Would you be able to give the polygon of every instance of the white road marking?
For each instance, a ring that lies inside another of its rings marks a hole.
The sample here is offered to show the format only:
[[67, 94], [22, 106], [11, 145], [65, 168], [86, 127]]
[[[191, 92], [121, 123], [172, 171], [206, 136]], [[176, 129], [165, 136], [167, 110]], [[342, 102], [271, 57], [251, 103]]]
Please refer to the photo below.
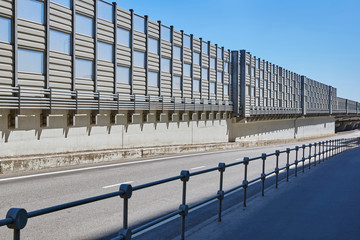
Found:
[[198, 167], [192, 168], [189, 170], [195, 170], [205, 168], [207, 166], [200, 166]]
[[[183, 155], [174, 156], [158, 158], [151, 159], [145, 160], [141, 160], [129, 162], [104, 165], [99, 166], [89, 167], [74, 169], [59, 171], [44, 173], [29, 175], [14, 177], [0, 179], [0, 182], [4, 182], [14, 180], [25, 179], [37, 177], [44, 176], [56, 175], [65, 173], [78, 172], [96, 169], [109, 168], [113, 167], [129, 165], [134, 164], [138, 164], [148, 162], [152, 162], [161, 161], [167, 159], [172, 159], [189, 157], [196, 156], [215, 154], [218, 154], [230, 152], [242, 152], [252, 150], [256, 150], [262, 148], [272, 148], [275, 146], [268, 146], [264, 147], [257, 147], [249, 149], [245, 148], [246, 149], [237, 149], [231, 150], [217, 151], [200, 153]], [[242, 160], [244, 159], [242, 158], [240, 159], [235, 159], [235, 161]]]
[[241, 152], [247, 150], [245, 149], [238, 149], [234, 150], [218, 151], [193, 154], [182, 155], [167, 157], [144, 160], [141, 160], [129, 162], [112, 164], [99, 166], [89, 167], [67, 170], [59, 171], [44, 173], [29, 175], [14, 177], [0, 179], [0, 182], [4, 182], [14, 180], [25, 179], [43, 176], [47, 176], [60, 174], [73, 172], [77, 172], [96, 169], [107, 168], [115, 167], [120, 166], [150, 162], [163, 161], [161, 160], [170, 159], [183, 158], [187, 157], [198, 156], [204, 155], [215, 154], [230, 152]]
[[126, 182], [121, 183], [105, 186], [101, 188], [105, 189], [110, 188], [122, 185], [123, 184], [130, 184], [134, 182], [132, 181], [128, 181]]

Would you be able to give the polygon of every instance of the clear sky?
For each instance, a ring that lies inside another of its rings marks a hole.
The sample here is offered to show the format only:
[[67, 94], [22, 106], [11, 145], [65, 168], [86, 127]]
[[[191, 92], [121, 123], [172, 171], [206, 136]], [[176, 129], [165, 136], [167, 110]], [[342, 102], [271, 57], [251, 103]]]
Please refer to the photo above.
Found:
[[202, 0], [198, 1], [192, 0], [117, 0], [119, 7], [126, 9], [134, 9], [135, 14], [148, 15], [151, 20], [160, 20], [166, 25], [172, 25], [178, 30], [182, 30], [197, 37], [232, 50], [246, 49], [256, 56], [269, 61], [290, 70], [326, 84], [334, 86], [338, 89], [338, 96], [360, 101], [360, 0], [244, 0]]

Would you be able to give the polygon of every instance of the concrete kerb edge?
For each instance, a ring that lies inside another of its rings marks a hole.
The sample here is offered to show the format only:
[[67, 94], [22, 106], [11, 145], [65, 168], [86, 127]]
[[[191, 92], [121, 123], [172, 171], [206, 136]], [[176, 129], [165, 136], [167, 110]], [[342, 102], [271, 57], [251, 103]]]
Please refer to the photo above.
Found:
[[302, 141], [307, 139], [292, 139], [290, 140], [280, 140], [260, 141], [238, 142], [212, 143], [205, 144], [185, 145], [160, 146], [129, 149], [115, 149], [94, 151], [82, 152], [63, 153], [47, 155], [23, 156], [12, 158], [4, 158], [0, 159], [0, 174], [4, 175], [17, 172], [25, 172], [55, 168], [60, 167], [67, 167], [109, 162], [121, 160], [130, 160], [153, 157], [187, 153], [195, 153], [226, 150], [236, 149], [259, 146], [263, 146], [293, 142]]

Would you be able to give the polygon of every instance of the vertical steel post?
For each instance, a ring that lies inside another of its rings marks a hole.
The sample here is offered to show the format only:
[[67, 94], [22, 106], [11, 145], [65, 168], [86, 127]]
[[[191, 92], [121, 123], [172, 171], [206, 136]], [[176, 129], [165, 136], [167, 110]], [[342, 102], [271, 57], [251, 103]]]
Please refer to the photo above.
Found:
[[279, 159], [280, 151], [278, 150], [277, 149], [275, 154], [276, 156], [276, 166], [275, 170], [276, 178], [276, 182], [275, 187], [278, 188], [278, 181], [279, 169], [278, 167], [279, 163]]
[[45, 22], [45, 29], [46, 39], [45, 59], [44, 63], [45, 71], [44, 73], [45, 77], [45, 89], [49, 89], [50, 85], [49, 79], [49, 75], [50, 55], [50, 2], [51, 1], [47, 0], [43, 3], [45, 3], [45, 13], [46, 17]]
[[199, 62], [200, 66], [200, 98], [201, 100], [203, 96], [202, 93], [202, 89], [203, 83], [202, 78], [203, 80], [202, 71], [202, 64], [203, 60], [202, 62], [203, 54], [203, 40], [200, 36], [199, 40], [200, 42], [200, 64]]
[[13, 87], [18, 87], [18, 44], [18, 0], [14, 0], [13, 3], [13, 8], [12, 35], [12, 41], [14, 45], [13, 51], [14, 55], [13, 65], [14, 69], [14, 72]]
[[219, 206], [218, 218], [218, 222], [221, 222], [222, 218], [222, 200], [224, 199], [223, 182], [223, 175], [225, 171], [226, 166], [225, 163], [219, 163], [219, 167], [220, 177], [220, 181], [218, 194]]
[[170, 28], [170, 36], [171, 54], [170, 67], [171, 83], [170, 88], [171, 86], [171, 98], [175, 97], [174, 96], [173, 90], [174, 80], [173, 81], [174, 75], [174, 43], [174, 26], [171, 25]]
[[329, 157], [329, 142], [327, 139], [326, 144], [326, 151], [325, 149], [326, 153], [326, 161]]
[[94, 66], [93, 70], [94, 80], [94, 92], [98, 92], [98, 1], [94, 1], [94, 43]]
[[191, 48], [191, 75], [190, 73], [191, 77], [191, 98], [194, 99], [194, 88], [193, 84], [194, 78], [194, 38], [193, 34], [190, 34]]
[[262, 172], [261, 176], [262, 184], [262, 196], [264, 196], [265, 184], [266, 175], [265, 172], [265, 163], [267, 156], [266, 152], [265, 154], [264, 152], [262, 155], [263, 164], [262, 165]]
[[182, 218], [181, 223], [181, 240], [184, 240], [185, 238], [185, 219], [188, 213], [188, 205], [186, 205], [186, 185], [189, 180], [190, 176], [190, 175], [189, 171], [185, 170], [184, 170], [180, 172], [181, 178], [180, 180], [183, 182], [182, 197], [182, 205], [181, 203], [180, 208], [182, 211], [180, 214]]
[[291, 149], [289, 148], [288, 147], [286, 151], [287, 153], [287, 158], [286, 171], [287, 169], [286, 178], [287, 183], [289, 180], [289, 171], [290, 167], [289, 162], [290, 153]]
[[211, 43], [212, 42], [208, 41], [208, 54], [209, 52], [208, 57], [208, 74], [207, 79], [208, 77], [208, 84], [207, 82], [208, 86], [208, 100], [210, 100], [211, 93], [210, 92], [211, 73], [210, 67], [211, 57]]
[[295, 149], [296, 153], [295, 166], [295, 177], [297, 177], [298, 165], [298, 154], [299, 148], [297, 145]]
[[319, 147], [318, 152], [318, 158], [319, 162], [318, 162], [320, 165], [321, 161], [321, 142], [318, 142]]
[[247, 177], [247, 170], [249, 162], [249, 158], [248, 157], [244, 157], [244, 158], [243, 162], [245, 167], [244, 168], [244, 178], [243, 182], [244, 196], [243, 207], [246, 207], [247, 191], [248, 184]]
[[123, 212], [123, 227], [120, 231], [120, 236], [122, 236], [126, 239], [131, 239], [131, 234], [132, 236], [131, 229], [128, 228], [128, 199], [130, 199], [132, 195], [133, 190], [132, 185], [128, 184], [121, 184], [119, 188], [120, 194], [120, 198], [124, 199]]
[[179, 31], [181, 32], [181, 37], [182, 41], [181, 42], [181, 97], [184, 98], [184, 32], [183, 30]]
[[71, 68], [72, 80], [71, 90], [74, 91], [76, 90], [76, 1], [72, 1], [72, 9], [71, 7], [72, 13], [72, 23], [71, 48], [72, 70]]
[[117, 92], [117, 77], [118, 73], [117, 72], [117, 62], [118, 64], [117, 57], [117, 40], [118, 42], [117, 35], [117, 2], [113, 2], [113, 16], [114, 34], [114, 40], [113, 53], [114, 71], [114, 82], [113, 84], [114, 88], [113, 93], [116, 94]]
[[[162, 25], [161, 21], [158, 21], [159, 33], [158, 47], [159, 63], [158, 83], [159, 91], [159, 96], [162, 96], [162, 76], [161, 78], [162, 72], [161, 64], [162, 54], [162, 34], [161, 29]], [[164, 104], [164, 101], [162, 101], [162, 104]]]
[[13, 234], [13, 239], [16, 240], [20, 240], [20, 230], [18, 229], [14, 229]]
[[[133, 95], [134, 93], [134, 86], [133, 81], [134, 69], [133, 65], [134, 67], [134, 10], [132, 9], [130, 9], [131, 22], [130, 37], [130, 55], [131, 59], [130, 72], [130, 95]], [[161, 65], [161, 58], [159, 58], [160, 63]], [[134, 102], [135, 104], [135, 101]]]
[[302, 171], [304, 174], [305, 165], [304, 167], [305, 161], [305, 149], [306, 145], [303, 144], [302, 146], [303, 150], [302, 167]]
[[225, 57], [225, 52], [224, 47], [220, 48], [222, 49], [222, 57], [221, 55], [222, 59], [222, 81], [221, 79], [222, 83], [222, 101], [224, 101], [224, 85], [225, 71], [224, 67]]
[[[148, 75], [149, 69], [148, 65], [149, 53], [149, 23], [148, 16], [146, 15], [144, 16], [145, 32], [145, 95], [147, 96], [149, 95], [148, 82]], [[149, 105], [150, 103], [150, 98], [149, 100]], [[150, 112], [150, 108], [149, 106], [149, 110]]]
[[314, 146], [314, 166], [316, 166], [317, 160], [316, 161], [317, 155], [317, 144], [315, 141]]
[[311, 166], [311, 158], [312, 158], [311, 154], [312, 144], [309, 144], [309, 154], [308, 159], [309, 157], [309, 165], [308, 167], [310, 170]]

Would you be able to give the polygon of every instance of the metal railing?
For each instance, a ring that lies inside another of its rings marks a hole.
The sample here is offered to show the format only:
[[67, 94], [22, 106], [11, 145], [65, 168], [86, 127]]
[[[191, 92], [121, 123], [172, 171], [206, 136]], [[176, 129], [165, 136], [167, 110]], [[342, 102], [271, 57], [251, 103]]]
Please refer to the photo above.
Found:
[[111, 110], [115, 111], [126, 110], [139, 110], [186, 111], [233, 111], [232, 101], [200, 99], [182, 98], [173, 97], [137, 95], [117, 94], [96, 92], [71, 91], [48, 89], [43, 89], [16, 87], [0, 87], [0, 109], [35, 109], [54, 110], [58, 109], [73, 110]]
[[[24, 229], [29, 219], [47, 214], [82, 205], [114, 197], [119, 196], [123, 199], [123, 225], [119, 235], [113, 239], [131, 240], [133, 234], [138, 233], [178, 215], [181, 215], [181, 239], [185, 239], [185, 223], [189, 210], [203, 206], [214, 200], [218, 200], [218, 221], [222, 221], [222, 203], [224, 198], [228, 195], [238, 190], [243, 190], [243, 206], [246, 207], [247, 203], [247, 188], [254, 183], [261, 182], [261, 195], [264, 196], [265, 192], [265, 181], [271, 176], [275, 176], [275, 187], [278, 188], [279, 184], [279, 175], [282, 171], [286, 171], [286, 181], [289, 181], [290, 172], [290, 168], [294, 167], [294, 176], [297, 177], [300, 168], [303, 173], [306, 165], [310, 169], [312, 165], [316, 165], [335, 155], [352, 148], [360, 146], [360, 138], [355, 138], [351, 139], [340, 139], [324, 141], [306, 145], [298, 146], [281, 151], [277, 150], [273, 153], [267, 154], [265, 153], [260, 156], [252, 158], [246, 157], [241, 161], [228, 164], [223, 163], [219, 163], [217, 167], [191, 173], [187, 170], [181, 171], [180, 175], [148, 183], [136, 186], [128, 184], [122, 184], [118, 191], [63, 204], [30, 212], [20, 208], [12, 208], [8, 211], [5, 219], [0, 220], [0, 226], [6, 226], [14, 231], [14, 239], [20, 239], [20, 230]], [[130, 228], [128, 224], [128, 203], [131, 198], [133, 192], [170, 182], [181, 180], [182, 183], [182, 197], [179, 209], [135, 228]], [[217, 171], [219, 172], [219, 188], [217, 194], [191, 205], [187, 204], [187, 184], [191, 177]], [[236, 186], [226, 190], [224, 190], [223, 184], [225, 169], [240, 165], [244, 165], [244, 174], [242, 184]], [[253, 179], [248, 179], [248, 166], [255, 161], [262, 161], [261, 175]], [[274, 155], [276, 165], [275, 169], [268, 172], [265, 171], [267, 160]], [[279, 159], [282, 154], [286, 154], [286, 164], [283, 166], [279, 166]], [[290, 153], [295, 152], [295, 159], [290, 160]]]

